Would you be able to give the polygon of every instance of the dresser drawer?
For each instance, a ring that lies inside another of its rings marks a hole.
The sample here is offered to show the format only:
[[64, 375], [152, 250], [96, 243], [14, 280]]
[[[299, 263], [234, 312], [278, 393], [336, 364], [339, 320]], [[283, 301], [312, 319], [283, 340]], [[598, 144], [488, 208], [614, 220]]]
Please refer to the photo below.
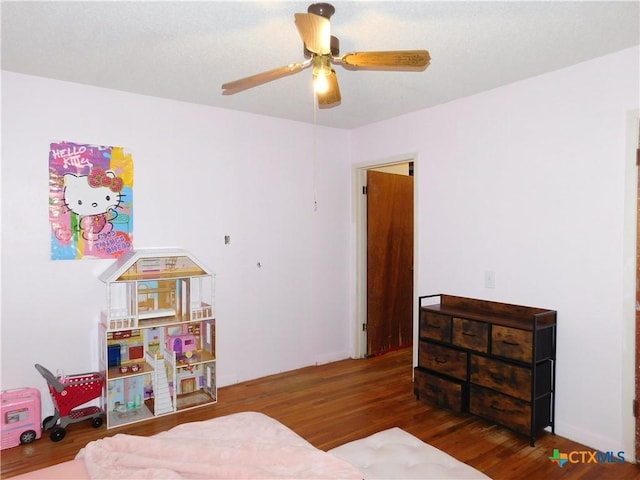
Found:
[[492, 354], [529, 363], [532, 361], [532, 332], [530, 331], [496, 325], [492, 327]]
[[454, 317], [452, 321], [453, 325], [452, 343], [458, 346], [469, 349], [486, 353], [488, 352], [488, 340], [489, 324], [481, 322]]
[[531, 430], [531, 404], [518, 399], [476, 386], [471, 384], [469, 411], [474, 414], [501, 424], [521, 433], [529, 434]]
[[421, 311], [420, 322], [420, 336], [426, 338], [447, 342], [451, 342], [451, 316], [434, 313], [431, 312]]
[[531, 385], [532, 373], [530, 369], [507, 364], [498, 360], [483, 357], [476, 355], [471, 355], [470, 364], [470, 381], [474, 383], [529, 402], [531, 398]]
[[419, 366], [450, 376], [461, 380], [466, 381], [467, 377], [467, 353], [465, 352], [427, 342], [421, 341], [419, 345], [419, 354], [418, 358]]
[[427, 401], [460, 413], [463, 409], [463, 391], [464, 385], [460, 382], [444, 379], [435, 375], [422, 371], [419, 367], [414, 370], [415, 379], [414, 392], [418, 399]]

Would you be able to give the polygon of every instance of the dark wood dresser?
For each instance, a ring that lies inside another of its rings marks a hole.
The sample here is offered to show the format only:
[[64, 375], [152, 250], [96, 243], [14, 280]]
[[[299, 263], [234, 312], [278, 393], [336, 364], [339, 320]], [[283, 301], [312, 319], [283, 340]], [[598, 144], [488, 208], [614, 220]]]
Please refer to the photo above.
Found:
[[469, 412], [528, 436], [533, 447], [537, 431], [549, 426], [554, 433], [555, 372], [557, 311], [442, 294], [419, 297], [419, 332], [418, 365], [415, 369], [414, 392], [417, 398], [460, 412]]

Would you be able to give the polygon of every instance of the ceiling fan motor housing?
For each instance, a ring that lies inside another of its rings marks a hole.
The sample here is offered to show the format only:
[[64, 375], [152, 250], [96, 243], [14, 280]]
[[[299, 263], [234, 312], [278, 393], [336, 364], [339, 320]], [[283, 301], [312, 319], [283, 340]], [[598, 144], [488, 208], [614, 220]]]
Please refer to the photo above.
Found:
[[331, 4], [325, 3], [317, 3], [309, 5], [307, 12], [318, 15], [324, 17], [328, 19], [335, 13], [335, 8]]
[[[330, 19], [330, 18], [335, 12], [335, 7], [328, 3], [315, 3], [308, 6], [307, 12]], [[331, 55], [335, 57], [339, 55], [339, 40], [336, 36], [331, 36], [331, 41], [330, 45], [331, 51]], [[304, 44], [303, 53], [305, 58], [311, 58], [312, 53]]]

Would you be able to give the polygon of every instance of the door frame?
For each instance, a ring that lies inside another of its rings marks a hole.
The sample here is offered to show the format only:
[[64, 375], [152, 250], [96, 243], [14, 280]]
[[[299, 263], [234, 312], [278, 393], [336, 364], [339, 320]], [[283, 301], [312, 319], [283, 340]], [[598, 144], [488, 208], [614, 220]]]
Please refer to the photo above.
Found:
[[[354, 165], [352, 169], [354, 214], [356, 226], [356, 300], [353, 330], [354, 346], [353, 344], [354, 358], [365, 358], [367, 354], [367, 334], [363, 327], [367, 320], [367, 221], [367, 206], [366, 197], [362, 192], [366, 183], [368, 170], [405, 163], [413, 163], [414, 191], [414, 214], [413, 218], [414, 226], [413, 251], [414, 262], [413, 275], [413, 296], [415, 299], [419, 266], [417, 261], [418, 255], [418, 204], [417, 200], [418, 196], [418, 157], [416, 153], [409, 153], [382, 160], [367, 162]], [[413, 302], [413, 330], [414, 358], [417, 332], [417, 302]]]
[[633, 415], [633, 406], [626, 402], [630, 399], [636, 401], [640, 400], [640, 352], [637, 347], [640, 343], [640, 321], [636, 309], [636, 299], [637, 291], [640, 286], [640, 280], [637, 276], [638, 260], [640, 253], [640, 242], [638, 238], [640, 214], [640, 192], [638, 158], [638, 149], [640, 145], [640, 110], [634, 110], [627, 113], [627, 136], [625, 160], [625, 192], [623, 250], [624, 254], [623, 293], [623, 331], [628, 332], [623, 341], [622, 392], [623, 405], [622, 410], [623, 425], [633, 425], [632, 430], [623, 432], [624, 437], [623, 444], [632, 446], [632, 452], [625, 452], [630, 461], [636, 462], [640, 461], [640, 438], [636, 435], [639, 419]]

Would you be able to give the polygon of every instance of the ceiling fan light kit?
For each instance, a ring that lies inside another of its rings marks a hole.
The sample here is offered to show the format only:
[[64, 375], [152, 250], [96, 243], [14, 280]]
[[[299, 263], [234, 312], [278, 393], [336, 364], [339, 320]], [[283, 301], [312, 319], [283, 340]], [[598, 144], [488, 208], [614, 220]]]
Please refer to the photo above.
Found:
[[314, 89], [316, 93], [326, 93], [329, 87], [328, 77], [336, 72], [331, 67], [331, 59], [329, 55], [317, 55], [312, 58], [314, 85]]
[[303, 42], [303, 54], [306, 60], [223, 84], [222, 89], [223, 95], [231, 95], [283, 77], [297, 73], [311, 66], [315, 92], [319, 108], [330, 108], [341, 104], [341, 96], [336, 73], [331, 64], [340, 65], [349, 70], [356, 70], [360, 69], [390, 71], [424, 71], [430, 63], [430, 56], [427, 50], [351, 52], [340, 57], [338, 37], [331, 36], [330, 18], [335, 12], [335, 8], [329, 3], [314, 3], [309, 6], [306, 13], [295, 13], [294, 18], [296, 27]]

